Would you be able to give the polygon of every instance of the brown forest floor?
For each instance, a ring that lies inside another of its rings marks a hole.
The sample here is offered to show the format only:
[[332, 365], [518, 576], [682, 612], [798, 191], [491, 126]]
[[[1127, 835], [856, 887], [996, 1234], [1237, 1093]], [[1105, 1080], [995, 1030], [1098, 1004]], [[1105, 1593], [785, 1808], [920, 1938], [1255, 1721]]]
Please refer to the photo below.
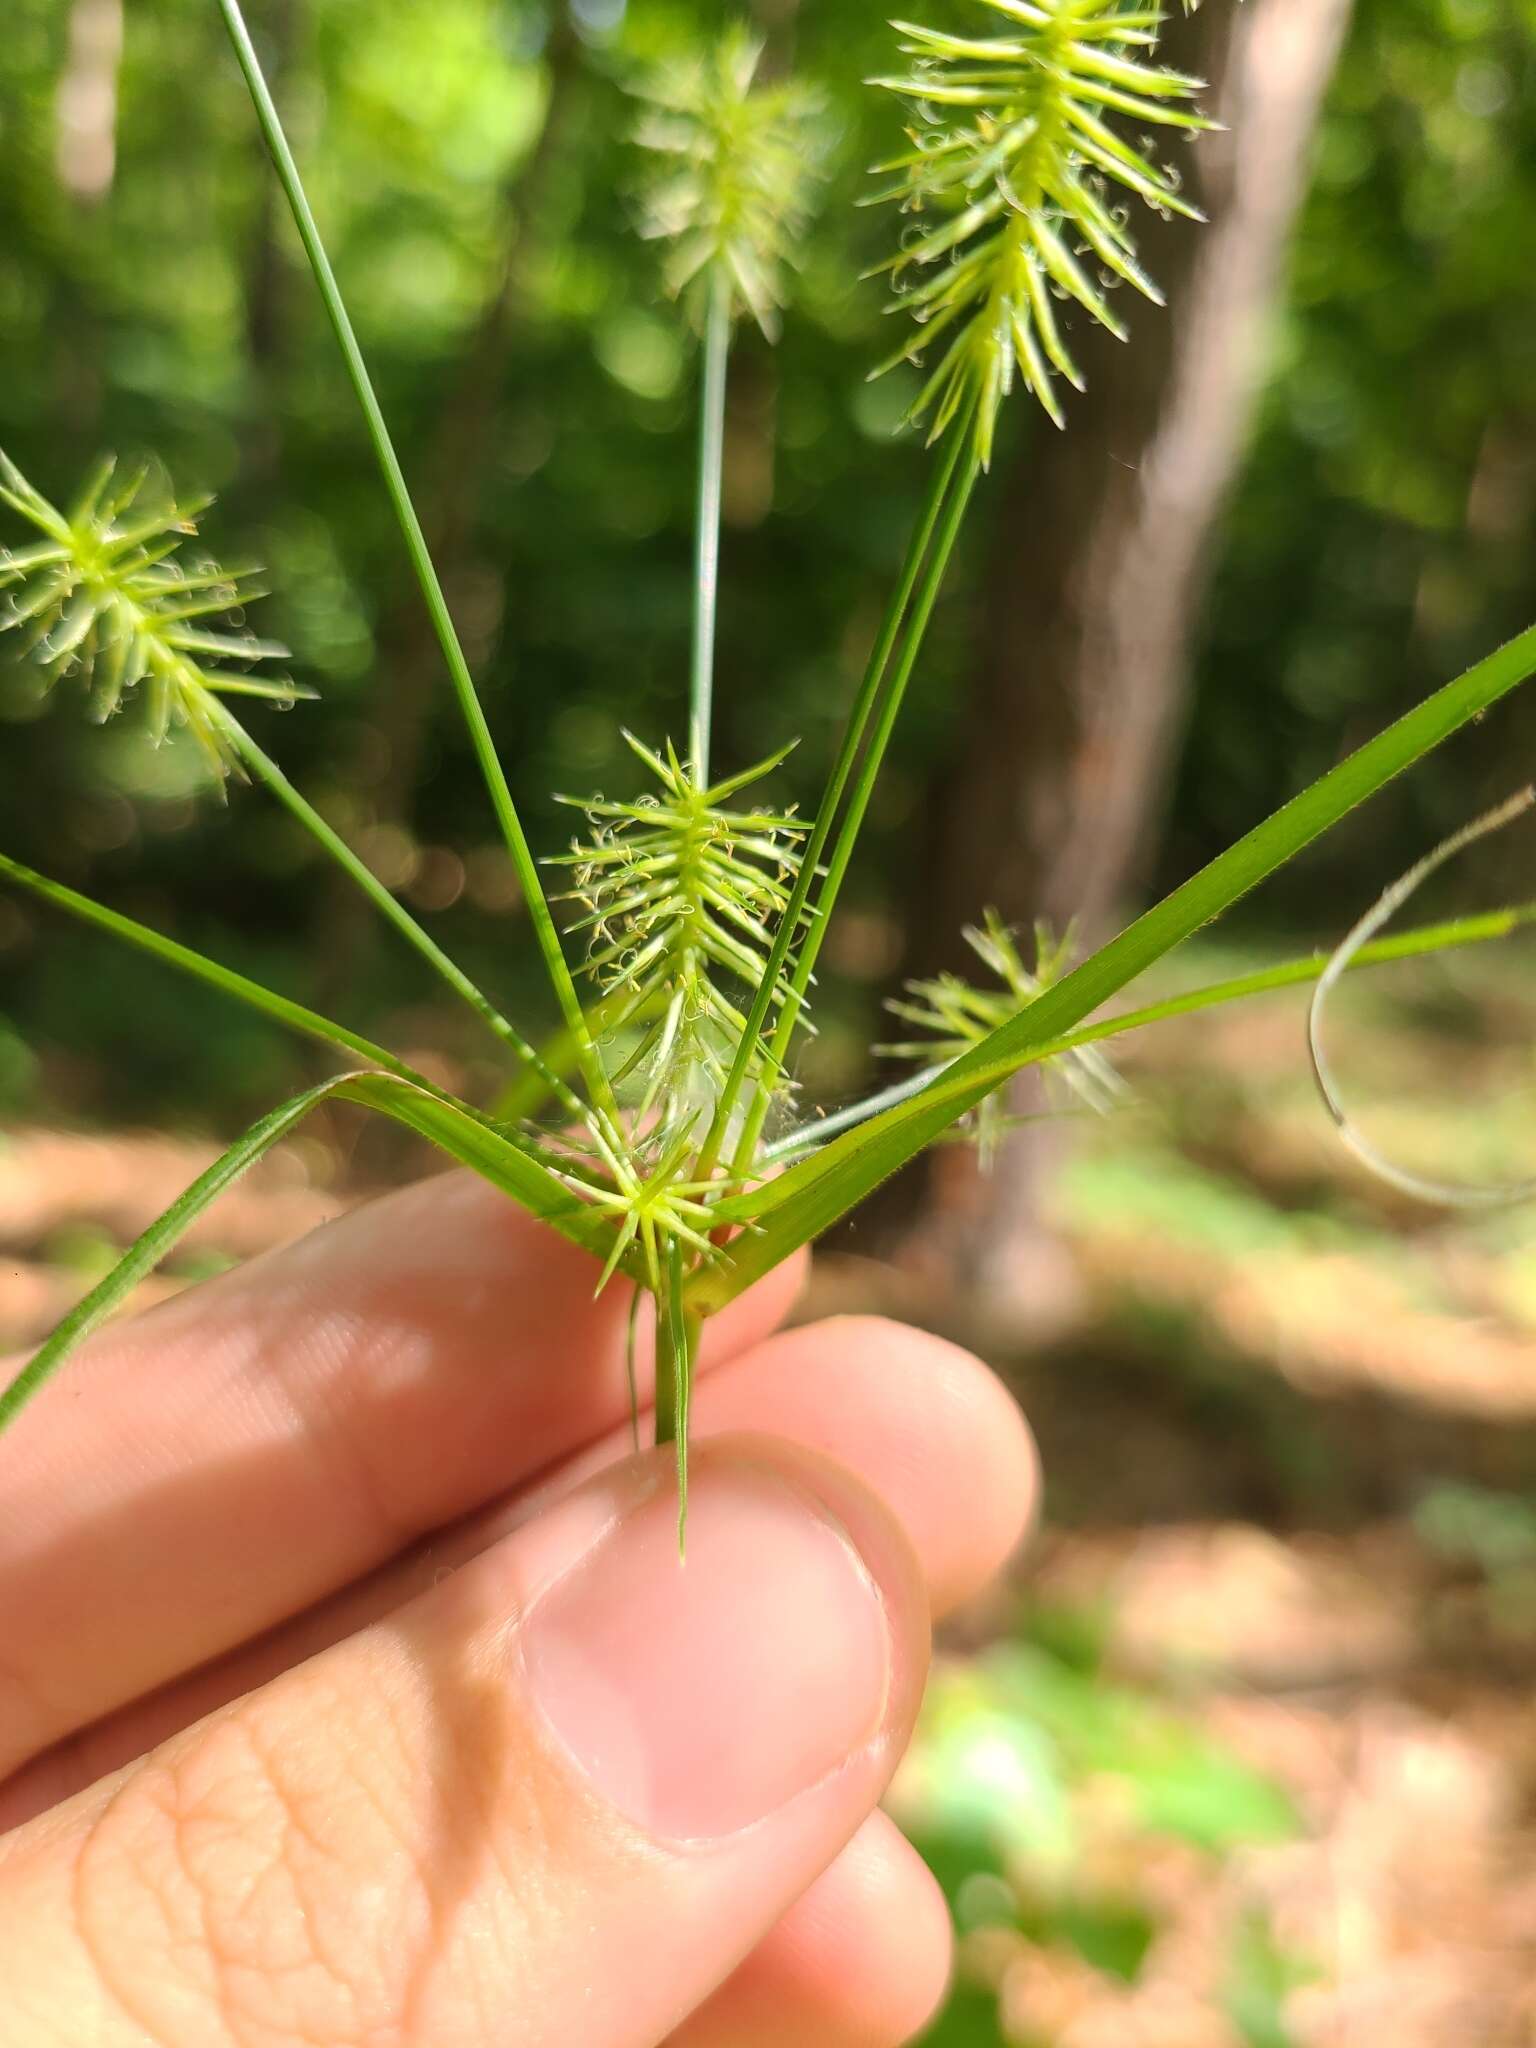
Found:
[[[1078, 1262], [1085, 1307], [1046, 1348], [987, 1344], [1032, 1417], [1050, 1480], [1045, 1528], [1019, 1573], [1025, 1597], [1107, 1614], [1114, 1669], [1164, 1696], [1291, 1789], [1306, 1824], [1299, 1840], [1215, 1860], [1172, 1845], [1141, 1854], [1135, 1883], [1158, 1899], [1160, 1932], [1135, 1985], [1118, 1986], [1068, 1953], [982, 1936], [971, 1960], [994, 1986], [1017, 2039], [1069, 2048], [1234, 2048], [1244, 2040], [1215, 1993], [1222, 1934], [1255, 1901], [1314, 1978], [1290, 1994], [1276, 2048], [1531, 2048], [1536, 2040], [1536, 1242], [1528, 1210], [1464, 1220], [1416, 1209], [1348, 1164], [1308, 1093], [1292, 1004], [1165, 1027], [1130, 1070], [1142, 1106], [1079, 1141], [1051, 1219]], [[33, 1342], [122, 1243], [186, 1186], [211, 1152], [162, 1138], [21, 1130], [0, 1143], [0, 1350]], [[1478, 991], [1478, 1030], [1414, 1012], [1352, 1011], [1339, 1046], [1365, 1046], [1381, 1136], [1421, 1161], [1489, 1177], [1528, 1171], [1528, 1102], [1514, 1115], [1536, 1011], [1492, 979]], [[307, 1230], [353, 1197], [322, 1136], [279, 1154], [223, 1201], [145, 1298]], [[822, 1261], [809, 1311], [878, 1307], [967, 1337], [967, 1317], [899, 1268], [837, 1253]], [[950, 1643], [957, 1656], [992, 1633], [1020, 1591], [1013, 1587], [964, 1620]]]

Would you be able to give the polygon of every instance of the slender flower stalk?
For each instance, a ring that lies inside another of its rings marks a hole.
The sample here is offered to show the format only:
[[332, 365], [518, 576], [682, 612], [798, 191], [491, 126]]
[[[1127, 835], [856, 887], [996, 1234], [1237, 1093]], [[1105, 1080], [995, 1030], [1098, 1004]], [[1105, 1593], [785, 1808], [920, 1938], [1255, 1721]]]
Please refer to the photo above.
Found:
[[[929, 554], [962, 451], [958, 438], [935, 466], [927, 494], [916, 521], [901, 572], [865, 668], [789, 899], [748, 1016], [743, 1045], [738, 1048], [703, 1149], [701, 1170], [708, 1173], [715, 1164], [750, 1063], [750, 1044], [759, 1040], [790, 959], [794, 939], [808, 913], [809, 896], [861, 752], [871, 716]], [[803, 1014], [806, 983], [796, 995], [796, 1009]]]
[[726, 386], [731, 324], [729, 276], [719, 269], [711, 278], [704, 339], [697, 488], [693, 631], [690, 694], [690, 758], [694, 782], [701, 787], [709, 782], [718, 587]]
[[259, 125], [304, 248], [365, 424], [491, 800], [514, 866], [550, 981], [568, 1028], [576, 1035], [582, 1071], [596, 1108], [617, 1114], [602, 1063], [586, 1027], [582, 1008], [539, 877], [537, 864], [514, 802], [375, 390], [279, 115], [237, 0], [216, 0], [255, 109]]
[[645, 109], [635, 135], [655, 167], [647, 188], [643, 233], [669, 244], [664, 276], [672, 294], [701, 298], [703, 340], [696, 506], [689, 734], [693, 781], [702, 789], [710, 780], [726, 382], [733, 323], [740, 313], [751, 315], [769, 340], [776, 338], [786, 270], [809, 217], [811, 191], [822, 151], [820, 96], [794, 83], [771, 86], [759, 82], [762, 46], [742, 30], [727, 32], [707, 58], [660, 67], [638, 89]]
[[[910, 610], [890, 660], [873, 692], [864, 725], [868, 738], [852, 772], [852, 785], [790, 978], [788, 1000], [783, 1004], [770, 1044], [770, 1073], [782, 1072], [788, 1059], [792, 1037], [802, 1012], [821, 947], [868, 808], [868, 804], [979, 473], [980, 454], [963, 431], [955, 437], [951, 463], [940, 472], [945, 481], [931, 546], [915, 589]], [[766, 1091], [759, 1088], [745, 1120], [736, 1159], [737, 1172], [748, 1171], [770, 1104]]]
[[[1043, 939], [1030, 965], [995, 918], [970, 935], [993, 986], [942, 976], [913, 984], [896, 1010], [919, 1034], [900, 1048], [924, 1063], [909, 1079], [765, 1145], [768, 1105], [786, 1096], [792, 1044], [883, 760], [1011, 386], [1021, 383], [1060, 421], [1056, 380], [1077, 381], [1056, 308], [1067, 303], [1117, 333], [1106, 278], [1157, 296], [1134, 256], [1127, 203], [1191, 214], [1173, 174], [1119, 132], [1198, 131], [1194, 82], [1153, 64], [1160, 14], [1140, 0], [980, 0], [1006, 27], [984, 39], [900, 24], [907, 70], [882, 81], [908, 105], [910, 149], [888, 167], [909, 231], [885, 269], [917, 325], [896, 359], [942, 344], [912, 411], [941, 436], [924, 502], [813, 820], [742, 794], [784, 756], [723, 776], [711, 764], [725, 382], [734, 321], [747, 314], [771, 336], [808, 202], [814, 96], [758, 79], [758, 48], [740, 34], [651, 80], [639, 134], [654, 164], [646, 231], [667, 242], [666, 275], [703, 332], [687, 745], [632, 746], [652, 784], [632, 799], [581, 799], [587, 829], [565, 858], [597, 1000], [585, 1011], [358, 344], [237, 0], [216, 0], [308, 257], [527, 904], [564, 1027], [540, 1054], [378, 881], [234, 715], [232, 698], [303, 694], [268, 668], [284, 651], [247, 635], [236, 613], [252, 584], [184, 553], [197, 508], [154, 503], [107, 464], [66, 513], [0, 461], [0, 503], [33, 529], [27, 545], [0, 557], [0, 627], [14, 627], [50, 687], [77, 680], [97, 717], [142, 704], [154, 737], [185, 728], [219, 781], [261, 781], [515, 1057], [518, 1073], [490, 1113], [437, 1087], [386, 1048], [0, 856], [0, 878], [360, 1064], [264, 1116], [156, 1222], [0, 1394], [2, 1428], [237, 1177], [324, 1102], [350, 1102], [401, 1122], [592, 1255], [598, 1288], [619, 1274], [652, 1300], [656, 1326], [656, 1440], [676, 1444], [680, 1523], [686, 1511], [689, 1409], [702, 1320], [844, 1215], [889, 1173], [987, 1108], [1023, 1067], [1047, 1064], [1102, 1107], [1116, 1091], [1098, 1042], [1165, 1017], [1317, 979], [1322, 999], [1346, 967], [1495, 938], [1531, 919], [1530, 905], [1384, 940], [1375, 930], [1421, 874], [1492, 822], [1450, 841], [1354, 930], [1336, 958], [1291, 962], [1104, 1018], [1109, 1000], [1342, 817], [1536, 671], [1536, 627], [1497, 650], [1334, 768], [1080, 964]], [[521, 1121], [552, 1099], [567, 1127], [556, 1137]]]

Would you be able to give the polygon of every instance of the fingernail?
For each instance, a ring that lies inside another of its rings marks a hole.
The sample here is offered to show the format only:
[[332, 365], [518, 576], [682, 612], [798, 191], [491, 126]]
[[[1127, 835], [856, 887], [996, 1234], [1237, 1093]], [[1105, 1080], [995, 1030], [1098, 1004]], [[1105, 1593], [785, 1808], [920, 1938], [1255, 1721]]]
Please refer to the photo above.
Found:
[[521, 1634], [533, 1694], [550, 1728], [597, 1792], [649, 1834], [671, 1840], [720, 1838], [761, 1819], [817, 1783], [870, 1741], [881, 1725], [890, 1680], [892, 1641], [880, 1590], [846, 1532], [810, 1491], [750, 1462], [699, 1461], [691, 1490], [686, 1558], [679, 1558], [675, 1495], [664, 1486], [632, 1508], [587, 1556], [535, 1603]]

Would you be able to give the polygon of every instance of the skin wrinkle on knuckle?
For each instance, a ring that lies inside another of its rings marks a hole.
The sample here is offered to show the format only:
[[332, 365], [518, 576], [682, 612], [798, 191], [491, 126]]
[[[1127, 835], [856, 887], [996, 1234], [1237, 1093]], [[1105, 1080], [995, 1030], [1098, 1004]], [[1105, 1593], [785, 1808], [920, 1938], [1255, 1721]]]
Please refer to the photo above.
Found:
[[[113, 1791], [74, 1847], [68, 1872], [74, 1930], [94, 1981], [134, 2031], [133, 2037], [160, 2048], [189, 2048], [189, 2007], [198, 2014], [196, 2025], [207, 2048], [221, 2048], [230, 2041], [206, 1972], [195, 1967], [201, 1952], [201, 1911], [177, 1869], [174, 1791], [168, 1775], [149, 1763]], [[177, 1921], [188, 1914], [197, 1922], [190, 1941], [184, 1941]], [[146, 1997], [146, 1956], [155, 1956], [154, 1992]], [[154, 1925], [159, 1924], [160, 1954], [154, 1948]], [[179, 2014], [155, 2009], [170, 2003], [180, 2008]]]
[[[137, 1768], [111, 1798], [80, 1847], [74, 1889], [80, 1934], [99, 1977], [160, 2048], [344, 2048], [366, 2040], [372, 2048], [395, 2037], [390, 2018], [398, 2009], [397, 1960], [420, 1916], [412, 1871], [379, 1824], [376, 1804], [360, 1800], [328, 1763], [317, 1774], [304, 1765], [305, 1727], [261, 1725], [260, 1701], [252, 1701], [200, 1732], [184, 1755]], [[305, 1724], [333, 1758], [345, 1753], [322, 1699]]]

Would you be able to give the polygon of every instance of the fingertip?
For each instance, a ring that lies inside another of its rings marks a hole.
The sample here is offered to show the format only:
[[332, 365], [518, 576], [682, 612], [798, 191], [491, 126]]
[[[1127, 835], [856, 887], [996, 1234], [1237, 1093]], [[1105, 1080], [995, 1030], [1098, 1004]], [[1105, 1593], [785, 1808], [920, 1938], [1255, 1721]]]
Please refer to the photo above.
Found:
[[762, 1387], [771, 1385], [786, 1433], [857, 1469], [871, 1489], [900, 1506], [902, 1518], [927, 1571], [933, 1612], [943, 1613], [977, 1594], [1026, 1539], [1038, 1509], [1041, 1470], [1032, 1434], [1015, 1400], [997, 1375], [976, 1356], [936, 1335], [875, 1316], [849, 1315], [797, 1328], [775, 1336], [753, 1353], [735, 1382], [702, 1391], [699, 1414], [705, 1427], [732, 1425], [721, 1409], [727, 1402], [760, 1405]]
[[876, 1810], [827, 1870], [816, 1879], [699, 2013], [674, 2038], [668, 2048], [780, 2048], [791, 2040], [797, 2048], [897, 2048], [920, 2037], [944, 2003], [952, 1968], [952, 1925], [944, 1896], [928, 1868], [886, 1815]]
[[799, 1944], [806, 1959], [837, 1977], [845, 2004], [837, 2048], [892, 2048], [920, 2036], [944, 2004], [953, 1967], [953, 1928], [947, 1902], [932, 1872], [885, 1813], [875, 1813], [826, 1877], [807, 1896], [809, 1925], [799, 1931]]

